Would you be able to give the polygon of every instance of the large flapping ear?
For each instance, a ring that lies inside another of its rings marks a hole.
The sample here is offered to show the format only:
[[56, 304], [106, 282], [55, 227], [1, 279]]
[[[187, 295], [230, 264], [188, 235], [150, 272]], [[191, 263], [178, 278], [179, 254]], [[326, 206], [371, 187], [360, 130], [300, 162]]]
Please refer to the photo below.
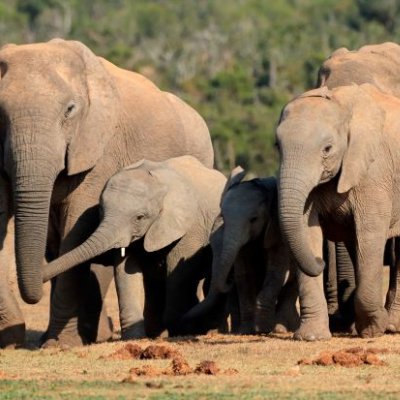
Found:
[[191, 183], [175, 172], [169, 169], [159, 169], [150, 171], [152, 175], [163, 183], [167, 185], [168, 189], [164, 199], [161, 211], [158, 217], [149, 228], [144, 239], [144, 247], [146, 251], [151, 252], [159, 250], [181, 238], [191, 229], [199, 215], [199, 206], [196, 193]]
[[344, 193], [358, 185], [361, 180], [367, 173], [369, 167], [376, 157], [382, 142], [384, 121], [385, 121], [385, 112], [374, 99], [374, 92], [378, 92], [378, 89], [369, 84], [342, 87], [336, 92], [335, 99], [349, 110], [348, 137], [348, 146], [343, 159], [340, 176], [337, 189], [339, 193]]
[[61, 39], [56, 39], [50, 42], [67, 47], [83, 60], [85, 70], [81, 72], [86, 77], [87, 90], [87, 94], [89, 105], [87, 114], [83, 118], [78, 131], [72, 138], [68, 146], [67, 157], [67, 165], [68, 175], [73, 175], [91, 169], [102, 156], [106, 146], [115, 131], [116, 120], [117, 116], [118, 92], [109, 73], [106, 71], [100, 58], [95, 55], [91, 50], [81, 43], [77, 41], [65, 41]]

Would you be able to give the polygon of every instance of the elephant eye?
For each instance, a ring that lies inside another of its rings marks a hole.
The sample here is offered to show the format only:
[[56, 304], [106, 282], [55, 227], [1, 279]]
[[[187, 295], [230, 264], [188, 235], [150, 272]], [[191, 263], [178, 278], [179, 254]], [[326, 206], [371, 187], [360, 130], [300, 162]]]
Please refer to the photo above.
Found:
[[64, 114], [64, 117], [67, 118], [71, 115], [76, 107], [74, 103], [72, 102], [71, 101], [68, 105], [66, 110]]
[[323, 151], [323, 155], [326, 156], [329, 154], [332, 148], [332, 145], [328, 145], [324, 147]]
[[145, 218], [145, 215], [144, 214], [140, 214], [135, 217], [136, 221], [139, 221]]
[[258, 218], [255, 216], [256, 217], [252, 217], [250, 220], [250, 223], [252, 223], [256, 222]]

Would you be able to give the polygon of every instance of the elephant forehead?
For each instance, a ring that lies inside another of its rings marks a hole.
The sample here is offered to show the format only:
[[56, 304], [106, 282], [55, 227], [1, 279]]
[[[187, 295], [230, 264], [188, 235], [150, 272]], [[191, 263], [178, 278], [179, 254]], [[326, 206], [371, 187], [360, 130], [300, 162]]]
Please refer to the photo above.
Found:
[[72, 51], [65, 47], [57, 44], [45, 43], [38, 43], [34, 44], [30, 44], [6, 47], [0, 51], [0, 59], [4, 61], [8, 61], [9, 63], [35, 67], [34, 70], [38, 68], [38, 64], [51, 64], [56, 65], [56, 63], [65, 63], [70, 61], [70, 59], [75, 59], [77, 63], [81, 63], [83, 66], [83, 61], [72, 52]]
[[113, 179], [108, 182], [103, 193], [102, 198], [105, 200], [113, 200], [118, 202], [123, 201], [127, 198], [136, 198], [149, 197], [151, 191], [151, 187], [148, 182], [145, 182], [139, 179], [134, 179], [127, 177], [118, 177], [118, 179]]
[[222, 209], [226, 211], [230, 209], [240, 208], [243, 211], [256, 208], [260, 203], [264, 201], [265, 195], [264, 191], [249, 182], [243, 182], [238, 185], [231, 188], [225, 195], [222, 202]]
[[285, 108], [280, 121], [280, 125], [289, 122], [299, 124], [306, 122], [318, 121], [321, 122], [322, 120], [329, 123], [334, 123], [337, 119], [340, 113], [340, 108], [334, 101], [321, 97], [301, 97], [290, 102]]

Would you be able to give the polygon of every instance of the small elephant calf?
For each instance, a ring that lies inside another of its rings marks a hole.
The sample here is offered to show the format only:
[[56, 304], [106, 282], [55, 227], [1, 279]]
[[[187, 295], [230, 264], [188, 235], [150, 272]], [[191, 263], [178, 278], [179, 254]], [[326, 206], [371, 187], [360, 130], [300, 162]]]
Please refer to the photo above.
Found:
[[193, 327], [201, 326], [222, 294], [231, 291], [233, 280], [238, 292], [240, 312], [240, 333], [249, 333], [258, 332], [267, 333], [274, 330], [282, 332], [293, 331], [298, 327], [299, 317], [296, 305], [298, 294], [294, 268], [291, 263], [287, 248], [282, 241], [278, 222], [277, 185], [275, 177], [242, 181], [245, 172], [238, 166], [232, 172], [221, 202], [221, 223], [216, 227], [211, 240], [213, 254], [212, 279], [209, 292], [205, 300], [184, 316], [185, 329], [190, 332]]
[[[179, 334], [179, 320], [188, 310], [198, 303], [197, 290], [200, 281], [205, 278], [212, 262], [212, 256], [209, 244], [209, 238], [214, 221], [220, 212], [220, 200], [227, 179], [220, 172], [207, 168], [192, 156], [183, 156], [160, 162], [144, 160], [123, 169], [109, 179], [101, 195], [100, 204], [102, 217], [99, 227], [83, 244], [44, 267], [43, 275], [48, 278], [112, 249], [122, 249], [114, 259], [115, 275], [120, 311], [120, 318], [123, 338], [139, 337], [144, 335], [155, 336], [167, 328], [170, 334]], [[145, 290], [145, 304], [143, 305], [143, 286]]]

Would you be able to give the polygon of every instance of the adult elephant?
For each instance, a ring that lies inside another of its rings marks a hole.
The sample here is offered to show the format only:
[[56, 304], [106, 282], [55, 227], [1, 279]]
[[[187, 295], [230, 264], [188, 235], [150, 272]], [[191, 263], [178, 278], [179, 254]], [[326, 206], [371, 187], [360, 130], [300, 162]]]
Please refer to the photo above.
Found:
[[[19, 288], [23, 299], [29, 303], [37, 303], [42, 296], [42, 278], [41, 267], [45, 254], [50, 208], [60, 239], [58, 254], [62, 254], [81, 244], [91, 233], [99, 220], [96, 212], [100, 194], [108, 178], [123, 167], [143, 158], [159, 160], [185, 154], [192, 154], [208, 167], [213, 166], [213, 152], [209, 133], [204, 121], [193, 109], [173, 95], [162, 91], [141, 75], [121, 69], [94, 54], [80, 42], [56, 39], [46, 43], [4, 46], [0, 52], [1, 79], [0, 83], [1, 141], [3, 152], [3, 167], [11, 182], [14, 201], [16, 257]], [[50, 320], [47, 337], [68, 344], [81, 343], [82, 339], [77, 330], [77, 319], [81, 294], [85, 291], [82, 287], [87, 279], [87, 268], [60, 275], [53, 293]]]
[[[331, 56], [324, 61], [318, 73], [318, 87], [326, 86], [330, 89], [341, 86], [368, 83], [372, 84], [384, 92], [400, 98], [400, 46], [392, 41], [380, 44], [367, 45], [353, 51], [343, 48], [334, 51]], [[348, 328], [353, 318], [353, 302], [355, 283], [353, 266], [350, 259], [355, 257], [353, 246], [349, 243], [337, 243], [336, 248], [338, 265], [337, 272], [337, 293], [339, 297], [338, 311], [333, 314], [331, 326], [335, 329]], [[394, 246], [392, 242], [388, 242], [385, 260], [385, 265], [390, 265], [391, 271], [391, 282], [386, 303], [386, 307], [389, 313], [388, 331], [395, 332], [400, 330], [400, 291], [396, 282], [400, 273], [397, 267], [396, 257], [390, 254], [389, 248]], [[336, 272], [335, 263], [330, 263], [330, 277]], [[335, 293], [331, 293], [329, 304], [335, 306]], [[328, 280], [328, 286], [335, 281], [336, 275], [333, 280]]]
[[393, 96], [386, 95], [370, 84], [342, 86], [331, 91], [325, 87], [305, 93], [288, 104], [283, 110], [276, 135], [281, 158], [279, 177], [279, 206], [282, 231], [301, 269], [299, 273], [301, 309], [301, 325], [296, 335], [300, 339], [316, 340], [330, 337], [326, 301], [323, 294], [320, 274], [323, 268], [322, 255], [322, 232], [327, 239], [351, 243], [355, 249], [356, 280], [355, 307], [357, 332], [364, 337], [378, 336], [384, 333], [388, 320], [387, 312], [382, 304], [382, 264], [386, 239], [400, 235], [400, 220], [399, 165], [400, 143], [398, 137], [400, 100]]

